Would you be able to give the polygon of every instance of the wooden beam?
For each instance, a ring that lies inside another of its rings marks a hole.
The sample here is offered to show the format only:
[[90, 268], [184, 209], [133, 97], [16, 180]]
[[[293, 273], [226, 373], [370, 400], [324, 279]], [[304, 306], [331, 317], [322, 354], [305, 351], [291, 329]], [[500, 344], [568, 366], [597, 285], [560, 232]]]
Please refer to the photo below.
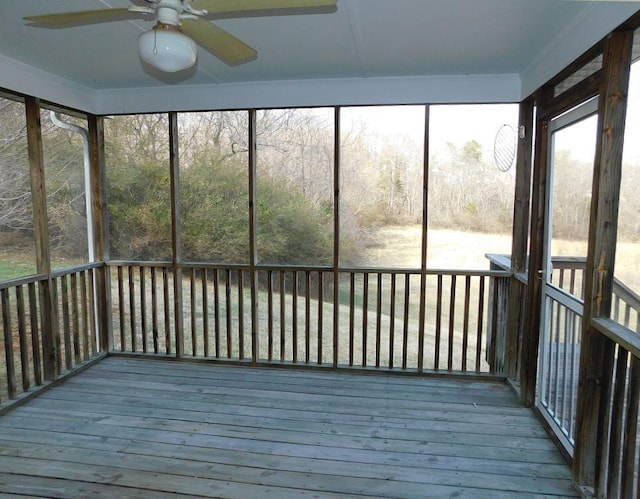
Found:
[[257, 113], [254, 108], [249, 111], [249, 152], [248, 156], [249, 164], [249, 232], [250, 252], [249, 259], [251, 286], [251, 312], [252, 362], [257, 363], [259, 356], [258, 308], [258, 278], [256, 266], [258, 262], [257, 243], [257, 145], [257, 123], [256, 121]]
[[427, 260], [428, 214], [428, 189], [429, 167], [429, 128], [430, 106], [425, 104], [423, 147], [423, 179], [422, 188], [423, 192], [422, 199], [423, 204], [421, 254], [420, 298], [419, 317], [418, 360], [418, 372], [422, 372], [424, 368], [424, 353], [425, 347], [424, 343], [425, 335], [426, 307]]
[[[36, 250], [36, 265], [38, 273], [50, 274], [50, 266], [46, 193], [43, 148], [41, 131], [40, 104], [38, 99], [31, 97], [25, 97], [27, 132], [34, 224], [34, 234]], [[52, 301], [52, 282], [50, 278], [41, 282], [39, 288], [43, 357], [43, 365], [44, 377], [46, 381], [54, 380], [58, 375], [57, 328], [56, 314], [57, 304]]]
[[333, 356], [332, 361], [333, 367], [337, 369], [339, 356], [339, 321], [340, 313], [339, 279], [340, 231], [340, 179], [339, 175], [341, 158], [340, 154], [341, 150], [340, 143], [340, 114], [341, 108], [337, 106], [334, 109], [334, 176], [333, 180], [334, 198], [334, 244], [333, 267]]
[[525, 312], [527, 319], [522, 334], [522, 350], [520, 375], [521, 391], [521, 398], [527, 404], [532, 406], [535, 402], [535, 398], [540, 330], [541, 290], [541, 271], [543, 267], [545, 236], [547, 183], [548, 171], [549, 141], [548, 130], [549, 120], [541, 117], [543, 111], [551, 102], [553, 94], [553, 87], [545, 86], [540, 90], [537, 100], [539, 114], [536, 119], [535, 155], [534, 159], [531, 201], [530, 250], [527, 295]]
[[[514, 273], [521, 273], [527, 270], [528, 233], [529, 229], [531, 194], [531, 184], [534, 130], [534, 99], [530, 98], [523, 101], [519, 107], [519, 124], [514, 201], [513, 233], [511, 259], [511, 268]], [[517, 375], [519, 348], [520, 325], [522, 321], [520, 316], [522, 311], [520, 291], [522, 284], [513, 276], [510, 284], [505, 351], [505, 373], [514, 379]]]
[[512, 255], [511, 263], [513, 272], [525, 272], [527, 261], [527, 248], [530, 213], [531, 185], [534, 127], [534, 99], [527, 99], [519, 105], [519, 127], [517, 151], [513, 228]]
[[598, 410], [608, 403], [603, 396], [603, 384], [610, 375], [605, 367], [612, 364], [613, 349], [609, 347], [610, 342], [594, 328], [591, 319], [595, 317], [609, 317], [611, 309], [614, 265], [616, 248], [618, 213], [624, 134], [633, 31], [619, 31], [613, 33], [605, 40], [603, 60], [603, 81], [600, 94], [597, 143], [593, 179], [588, 251], [585, 275], [585, 303], [576, 424], [576, 444], [574, 460], [574, 475], [578, 484], [582, 486], [594, 486], [600, 457], [598, 441], [605, 437], [600, 430], [605, 410]]
[[181, 223], [179, 184], [179, 161], [178, 116], [176, 112], [170, 112], [168, 116], [169, 120], [170, 181], [172, 240], [172, 255], [174, 302], [175, 346], [175, 353], [177, 358], [183, 357], [184, 351], [184, 331], [183, 308], [182, 277], [182, 270], [181, 266], [182, 260]]
[[26, 96], [25, 103], [27, 126], [28, 152], [30, 171], [34, 224], [34, 235], [36, 250], [36, 260], [37, 272], [45, 274], [50, 272], [48, 228], [43, 146], [41, 133], [40, 104], [38, 99]]
[[[103, 262], [109, 259], [108, 209], [106, 199], [106, 165], [104, 151], [104, 118], [92, 115], [87, 115], [90, 158], [90, 166], [93, 221], [93, 234], [96, 260]], [[99, 351], [108, 352], [113, 349], [113, 341], [111, 315], [111, 287], [109, 269], [106, 265], [95, 270], [97, 313], [97, 321], [99, 344]]]

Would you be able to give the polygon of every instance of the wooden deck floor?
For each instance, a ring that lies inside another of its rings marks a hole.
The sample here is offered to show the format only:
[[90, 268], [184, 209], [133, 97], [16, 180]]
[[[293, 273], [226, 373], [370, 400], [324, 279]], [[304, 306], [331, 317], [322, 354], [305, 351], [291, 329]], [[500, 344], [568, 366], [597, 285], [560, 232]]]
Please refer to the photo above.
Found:
[[464, 497], [475, 498], [576, 497], [567, 465], [531, 412], [520, 405], [507, 386], [499, 383], [253, 368], [116, 358], [108, 358], [0, 418], [0, 496], [5, 497], [230, 497], [234, 498], [347, 497]]

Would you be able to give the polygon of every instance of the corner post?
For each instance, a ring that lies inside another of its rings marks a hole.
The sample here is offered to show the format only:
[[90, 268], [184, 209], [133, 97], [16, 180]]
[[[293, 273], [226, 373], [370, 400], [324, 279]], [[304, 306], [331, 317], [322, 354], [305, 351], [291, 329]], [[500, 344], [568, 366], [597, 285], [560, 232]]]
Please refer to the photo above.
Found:
[[614, 266], [616, 246], [623, 146], [633, 31], [615, 31], [606, 39], [603, 52], [603, 79], [600, 91], [596, 153], [593, 178], [588, 250], [585, 277], [585, 296], [582, 343], [576, 421], [576, 442], [574, 460], [574, 477], [580, 486], [598, 486], [598, 473], [603, 457], [599, 451], [607, 431], [605, 421], [611, 383], [606, 380], [611, 377], [614, 352], [612, 343], [593, 328], [592, 319], [596, 317], [609, 317], [611, 310]]
[[34, 223], [34, 234], [36, 250], [36, 265], [38, 274], [47, 274], [47, 279], [41, 281], [39, 286], [42, 339], [44, 380], [49, 381], [55, 379], [59, 373], [58, 366], [58, 348], [56, 320], [57, 303], [53, 300], [53, 283], [50, 276], [50, 266], [45, 174], [39, 99], [26, 96], [25, 101], [27, 129], [28, 150]]
[[174, 301], [175, 343], [176, 357], [181, 358], [184, 354], [184, 337], [182, 269], [181, 213], [180, 206], [179, 184], [178, 119], [176, 111], [168, 113], [169, 123], [170, 174], [171, 204], [172, 248], [172, 258]]
[[102, 266], [96, 269], [95, 299], [97, 304], [97, 320], [99, 351], [108, 353], [113, 347], [113, 340], [111, 318], [111, 286], [109, 270], [105, 263], [109, 258], [108, 233], [108, 213], [106, 199], [106, 165], [104, 151], [104, 118], [100, 116], [87, 115], [90, 156], [90, 180], [92, 192], [93, 228], [96, 261], [101, 262]]
[[[513, 274], [527, 272], [527, 252], [528, 232], [530, 216], [533, 133], [534, 127], [534, 99], [530, 97], [519, 104], [519, 120], [514, 204], [511, 265]], [[518, 367], [522, 364], [519, 360], [522, 345], [520, 335], [522, 320], [522, 298], [521, 294], [523, 286], [515, 277], [511, 277], [509, 296], [505, 353], [505, 370], [508, 377], [513, 378], [517, 377]]]

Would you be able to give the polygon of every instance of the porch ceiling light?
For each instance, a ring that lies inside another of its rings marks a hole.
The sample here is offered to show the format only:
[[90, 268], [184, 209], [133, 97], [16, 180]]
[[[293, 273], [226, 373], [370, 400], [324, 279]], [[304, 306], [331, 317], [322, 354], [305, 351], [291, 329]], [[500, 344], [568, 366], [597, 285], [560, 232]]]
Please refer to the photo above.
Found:
[[184, 70], [194, 65], [196, 61], [197, 53], [197, 47], [194, 41], [182, 33], [179, 27], [174, 25], [162, 23], [158, 23], [154, 28], [140, 35], [138, 39], [139, 54], [142, 60], [154, 67], [165, 72], [176, 72]]

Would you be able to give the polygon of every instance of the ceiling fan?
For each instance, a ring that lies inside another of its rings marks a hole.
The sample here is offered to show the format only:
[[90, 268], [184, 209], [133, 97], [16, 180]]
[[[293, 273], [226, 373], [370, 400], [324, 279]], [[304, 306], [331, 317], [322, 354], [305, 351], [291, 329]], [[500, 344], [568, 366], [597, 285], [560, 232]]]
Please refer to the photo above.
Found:
[[137, 19], [153, 15], [157, 23], [152, 29], [141, 34], [138, 39], [138, 48], [141, 59], [164, 72], [176, 72], [194, 66], [197, 56], [197, 43], [232, 67], [257, 59], [257, 51], [247, 44], [209, 21], [206, 17], [219, 18], [269, 16], [297, 14], [331, 13], [337, 11], [337, 0], [132, 0], [130, 7], [93, 10], [23, 17], [33, 25], [52, 28], [61, 28], [95, 23]]

